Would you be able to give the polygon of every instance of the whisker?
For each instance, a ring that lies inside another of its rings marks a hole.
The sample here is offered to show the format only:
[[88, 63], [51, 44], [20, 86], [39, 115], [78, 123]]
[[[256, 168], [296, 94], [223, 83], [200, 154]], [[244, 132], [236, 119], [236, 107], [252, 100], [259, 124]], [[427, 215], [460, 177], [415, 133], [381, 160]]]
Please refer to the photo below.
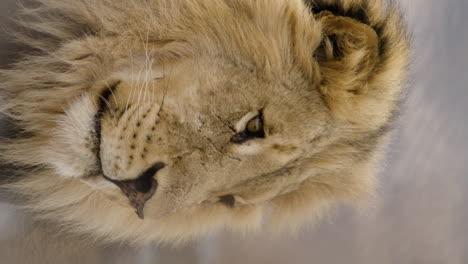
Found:
[[149, 34], [150, 30], [148, 27], [146, 37], [146, 41], [144, 45], [146, 58], [145, 63], [146, 70], [144, 88], [144, 99], [143, 99], [146, 103], [146, 99], [148, 87], [148, 81], [149, 77], [148, 77], [150, 66], [149, 64], [150, 62], [148, 46], [149, 48]]
[[115, 112], [114, 112], [110, 103], [107, 99], [100, 95], [99, 94], [99, 98], [106, 104], [107, 108], [112, 115], [113, 117], [114, 118], [112, 124], [113, 122], [114, 128], [118, 128], [117, 127], [115, 123], [116, 117]]
[[127, 97], [127, 100], [125, 108], [125, 112], [128, 111], [129, 101], [130, 103], [130, 97], [133, 91], [134, 75], [134, 66], [133, 53], [131, 49], [129, 52], [130, 53], [131, 67], [131, 78], [130, 87], [130, 91]]

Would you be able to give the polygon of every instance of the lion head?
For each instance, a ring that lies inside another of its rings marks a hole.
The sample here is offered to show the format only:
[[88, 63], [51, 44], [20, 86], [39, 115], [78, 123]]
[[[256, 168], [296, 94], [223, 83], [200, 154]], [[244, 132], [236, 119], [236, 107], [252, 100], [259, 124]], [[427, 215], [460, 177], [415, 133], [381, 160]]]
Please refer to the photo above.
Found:
[[335, 201], [357, 201], [372, 193], [374, 168], [394, 114], [404, 78], [407, 54], [404, 31], [397, 12], [377, 1], [298, 1], [205, 0], [201, 1], [162, 0], [140, 1], [84, 1], [40, 0], [33, 13], [25, 7], [22, 25], [40, 37], [19, 33], [20, 38], [38, 52], [25, 57], [12, 68], [1, 72], [4, 110], [18, 128], [18, 134], [1, 142], [1, 162], [16, 165], [16, 175], [4, 188], [24, 198], [24, 205], [39, 217], [60, 223], [72, 230], [113, 240], [154, 241], [177, 241], [189, 239], [218, 227], [247, 230], [261, 226], [266, 218], [274, 226], [294, 226], [307, 221], [324, 207]]

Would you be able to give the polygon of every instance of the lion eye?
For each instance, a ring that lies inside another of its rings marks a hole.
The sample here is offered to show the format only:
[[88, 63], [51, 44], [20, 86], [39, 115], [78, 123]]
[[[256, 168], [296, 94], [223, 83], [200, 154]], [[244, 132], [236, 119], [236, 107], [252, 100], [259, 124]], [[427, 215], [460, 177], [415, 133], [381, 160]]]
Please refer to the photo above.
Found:
[[248, 133], [258, 133], [262, 131], [263, 131], [263, 123], [260, 116], [256, 116], [254, 119], [250, 120], [247, 124], [246, 129]]
[[240, 144], [250, 139], [255, 138], [264, 138], [265, 136], [263, 124], [263, 120], [261, 115], [257, 115], [257, 116], [251, 119], [246, 125], [245, 130], [235, 135], [231, 138], [231, 142], [233, 143]]

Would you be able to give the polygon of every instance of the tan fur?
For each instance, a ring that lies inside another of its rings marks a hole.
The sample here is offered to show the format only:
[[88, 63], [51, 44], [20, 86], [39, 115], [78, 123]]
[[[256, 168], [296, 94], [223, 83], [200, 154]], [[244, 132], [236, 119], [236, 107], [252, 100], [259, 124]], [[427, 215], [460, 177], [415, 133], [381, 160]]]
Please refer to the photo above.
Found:
[[[396, 9], [379, 0], [286, 0], [282, 1], [260, 0], [148, 0], [39, 0], [36, 8], [23, 8], [19, 22], [29, 33], [17, 33], [17, 38], [37, 50], [36, 55], [27, 55], [11, 69], [1, 71], [1, 87], [4, 97], [3, 112], [12, 119], [22, 132], [18, 136], [0, 142], [1, 162], [28, 168], [15, 174], [24, 174], [3, 187], [24, 198], [23, 206], [35, 212], [38, 218], [59, 223], [69, 230], [111, 241], [159, 242], [182, 242], [222, 227], [246, 232], [262, 226], [267, 218], [274, 230], [280, 227], [296, 227], [311, 220], [329, 205], [337, 201], [357, 202], [373, 194], [375, 169], [404, 83], [408, 52], [403, 24]], [[119, 188], [102, 177], [102, 173], [116, 180], [133, 179], [157, 161], [167, 165], [154, 176], [160, 185], [145, 207], [145, 220], [140, 220]], [[229, 143], [235, 129], [239, 132], [259, 111], [263, 111], [266, 137], [250, 140], [241, 145]], [[116, 86], [108, 100], [109, 110], [102, 117], [102, 143], [97, 147], [94, 122], [101, 92]], [[230, 194], [235, 196], [235, 206], [231, 208], [219, 202], [219, 197]]]

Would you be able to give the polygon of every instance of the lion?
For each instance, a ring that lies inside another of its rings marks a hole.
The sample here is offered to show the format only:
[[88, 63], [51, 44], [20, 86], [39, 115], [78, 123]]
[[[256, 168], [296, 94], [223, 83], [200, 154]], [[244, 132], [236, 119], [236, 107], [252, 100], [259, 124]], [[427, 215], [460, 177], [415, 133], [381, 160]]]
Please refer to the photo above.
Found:
[[107, 241], [178, 243], [195, 239], [214, 230], [227, 229], [245, 233], [261, 229], [274, 230], [294, 230], [317, 219], [326, 208], [338, 203], [359, 204], [375, 194], [375, 175], [389, 137], [405, 82], [408, 60], [408, 39], [401, 14], [394, 4], [380, 0], [196, 0], [35, 0], [34, 5], [22, 7], [17, 21], [21, 28], [14, 32], [16, 40], [30, 47], [31, 51], [9, 68], [1, 70], [2, 113], [12, 122], [15, 132], [0, 141], [0, 160], [6, 169], [1, 172], [2, 188], [38, 219], [59, 225], [68, 231]]

